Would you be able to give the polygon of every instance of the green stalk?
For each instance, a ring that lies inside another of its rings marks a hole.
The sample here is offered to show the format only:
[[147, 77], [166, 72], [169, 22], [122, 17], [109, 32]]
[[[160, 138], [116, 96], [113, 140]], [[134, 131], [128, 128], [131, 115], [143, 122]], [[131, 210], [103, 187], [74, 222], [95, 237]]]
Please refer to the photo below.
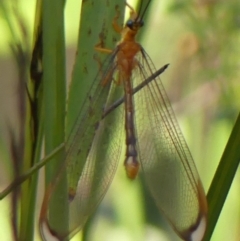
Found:
[[[95, 50], [95, 46], [101, 43], [102, 47], [113, 50], [120, 39], [120, 35], [114, 31], [112, 23], [115, 17], [119, 14], [118, 24], [122, 26], [125, 9], [125, 2], [121, 0], [115, 0], [111, 1], [105, 0], [100, 1], [96, 0], [94, 1], [82, 1], [81, 15], [78, 38], [77, 49], [77, 53], [74, 65], [70, 87], [69, 92], [68, 105], [67, 110], [66, 135], [68, 136], [76, 122], [80, 109], [93, 82], [98, 74], [103, 74], [99, 72], [100, 67], [107, 55], [105, 54], [99, 53]], [[79, 177], [78, 174], [84, 165], [85, 160], [80, 160], [76, 169], [76, 173], [71, 173], [71, 177], [75, 175], [77, 181]], [[88, 232], [92, 222], [87, 222], [87, 224], [83, 230], [83, 240], [88, 240]]]
[[[49, 154], [54, 149], [64, 142], [64, 129], [66, 93], [65, 53], [64, 12], [64, 8], [65, 0], [51, 0], [53, 1], [43, 0], [42, 12], [43, 14], [43, 93], [44, 111], [45, 155]], [[60, 182], [49, 205], [49, 221], [51, 225], [56, 230], [67, 230], [68, 224], [66, 186], [67, 185], [64, 173]], [[46, 165], [46, 188], [51, 183], [62, 165], [64, 152], [60, 152], [56, 156], [53, 161], [52, 161]], [[63, 197], [61, 202], [59, 202], [59, 196]], [[63, 222], [59, 222], [59, 220], [63, 220]]]
[[240, 153], [239, 149], [240, 143], [240, 114], [239, 114], [223, 154], [215, 174], [208, 193], [207, 198], [209, 206], [209, 217], [207, 230], [204, 241], [208, 241], [210, 240], [215, 227], [222, 209], [230, 188], [236, 172], [238, 168], [240, 159]]

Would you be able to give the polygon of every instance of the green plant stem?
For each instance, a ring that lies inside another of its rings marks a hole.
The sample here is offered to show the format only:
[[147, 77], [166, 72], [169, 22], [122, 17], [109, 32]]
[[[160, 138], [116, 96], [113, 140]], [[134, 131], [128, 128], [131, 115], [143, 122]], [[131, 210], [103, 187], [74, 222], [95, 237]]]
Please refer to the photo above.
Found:
[[207, 230], [204, 241], [210, 240], [223, 206], [229, 191], [236, 172], [239, 165], [240, 157], [240, 153], [239, 149], [240, 143], [240, 114], [239, 114], [225, 149], [217, 169], [210, 187], [207, 197], [209, 208], [209, 217]]

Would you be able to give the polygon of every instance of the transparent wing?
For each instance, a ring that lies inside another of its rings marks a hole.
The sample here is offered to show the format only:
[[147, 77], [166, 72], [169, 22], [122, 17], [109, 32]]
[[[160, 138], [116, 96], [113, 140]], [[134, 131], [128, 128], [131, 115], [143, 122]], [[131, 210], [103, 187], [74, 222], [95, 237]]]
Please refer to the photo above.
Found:
[[69, 205], [70, 213], [70, 220], [69, 224], [70, 230], [76, 231], [82, 228], [85, 223], [87, 218], [91, 215], [104, 196], [112, 180], [116, 171], [121, 152], [121, 149], [123, 141], [123, 108], [121, 105], [118, 109], [111, 113], [100, 122], [97, 130], [88, 156], [79, 180], [78, 182], [76, 194], [74, 198]]
[[[138, 146], [143, 173], [149, 188], [157, 206], [164, 214], [178, 234], [185, 240], [200, 240], [202, 239], [192, 239], [195, 234], [199, 232], [199, 236], [203, 236], [206, 225], [206, 218], [207, 206], [204, 192], [192, 157], [176, 120], [160, 78], [156, 78], [140, 91], [134, 95], [136, 125], [138, 137]], [[154, 70], [153, 64], [143, 49], [138, 59], [139, 63], [138, 70], [133, 78], [135, 86], [152, 74]]]
[[[67, 170], [68, 205], [68, 230], [65, 231], [53, 226], [48, 215], [48, 206], [51, 202], [58, 187], [60, 176], [56, 178], [52, 188], [46, 191], [42, 209], [42, 234], [46, 233], [45, 228], [59, 240], [65, 240], [65, 238], [73, 236], [76, 232], [82, 228], [88, 218], [93, 212], [104, 196], [109, 186], [116, 171], [121, 152], [123, 137], [123, 107], [122, 105], [110, 113], [102, 119], [104, 112], [118, 95], [123, 96], [122, 87], [118, 88], [112, 80], [115, 73], [116, 68], [114, 59], [116, 52], [104, 64], [102, 71], [95, 80], [82, 107], [78, 118], [66, 144], [66, 154], [63, 169]], [[59, 202], [63, 201], [59, 198]]]

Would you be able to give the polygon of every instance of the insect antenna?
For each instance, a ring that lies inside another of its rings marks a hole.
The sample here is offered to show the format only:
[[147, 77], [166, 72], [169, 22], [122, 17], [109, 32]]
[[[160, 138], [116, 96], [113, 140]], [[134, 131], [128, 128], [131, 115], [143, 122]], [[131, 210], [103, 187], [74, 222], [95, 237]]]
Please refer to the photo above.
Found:
[[150, 5], [151, 0], [149, 0], [147, 3], [146, 7], [144, 8], [143, 12], [141, 13], [142, 8], [143, 4], [143, 2], [142, 0], [140, 4], [139, 13], [140, 13], [142, 14], [141, 15], [139, 14], [137, 18], [136, 21], [138, 21], [138, 18], [140, 22], [143, 22], [143, 18], [145, 14], [147, 9], [148, 9], [149, 3]]

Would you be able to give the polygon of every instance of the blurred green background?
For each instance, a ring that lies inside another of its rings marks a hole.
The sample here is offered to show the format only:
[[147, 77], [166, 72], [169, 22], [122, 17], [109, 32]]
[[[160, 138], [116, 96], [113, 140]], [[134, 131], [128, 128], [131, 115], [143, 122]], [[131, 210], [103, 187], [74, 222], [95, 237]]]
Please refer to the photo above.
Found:
[[[240, 4], [239, 0], [220, 1], [210, 0], [160, 0], [153, 0], [146, 15], [144, 28], [139, 36], [140, 42], [152, 59], [157, 69], [169, 62], [170, 66], [161, 78], [168, 94], [180, 125], [195, 161], [206, 192], [209, 188], [220, 159], [240, 109], [240, 60]], [[153, 241], [178, 240], [169, 227], [156, 211], [153, 203], [148, 195], [143, 195], [146, 191], [141, 180], [137, 179], [134, 183], [127, 180], [122, 163], [120, 163], [118, 172], [106, 196], [92, 219], [89, 234], [89, 240], [97, 241], [106, 240], [126, 241], [139, 240]], [[16, 113], [16, 80], [17, 72], [11, 52], [10, 44], [15, 40], [21, 39], [19, 26], [16, 22], [16, 13], [20, 15], [27, 30], [27, 38], [25, 43], [31, 45], [34, 25], [35, 1], [21, 0], [2, 1], [6, 4], [13, 29], [9, 29], [2, 8], [0, 14], [0, 126], [1, 135], [0, 184], [1, 191], [10, 181], [11, 167], [7, 161], [9, 157], [7, 149], [9, 142], [9, 134], [5, 129], [10, 126], [17, 134], [19, 130], [19, 123]], [[240, 181], [239, 171], [237, 172], [211, 241], [227, 240], [238, 241], [240, 236]], [[67, 69], [67, 79], [70, 80], [76, 51], [76, 45], [80, 12], [80, 0], [67, 0], [65, 14]], [[9, 196], [0, 202], [0, 240], [11, 240], [11, 227], [9, 223], [11, 212], [9, 204]], [[128, 1], [133, 7], [136, 2]], [[39, 209], [41, 200], [35, 208]], [[36, 240], [38, 235], [36, 230]]]

